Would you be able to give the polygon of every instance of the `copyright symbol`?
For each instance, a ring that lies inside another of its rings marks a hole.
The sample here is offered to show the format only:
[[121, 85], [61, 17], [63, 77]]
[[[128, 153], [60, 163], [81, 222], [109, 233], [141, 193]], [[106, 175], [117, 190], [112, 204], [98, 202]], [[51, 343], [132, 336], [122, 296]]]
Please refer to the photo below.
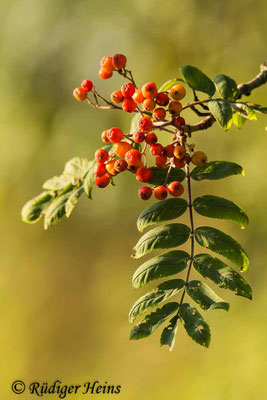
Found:
[[12, 391], [16, 394], [22, 394], [25, 390], [25, 386], [24, 382], [20, 380], [17, 380], [13, 382], [11, 386]]

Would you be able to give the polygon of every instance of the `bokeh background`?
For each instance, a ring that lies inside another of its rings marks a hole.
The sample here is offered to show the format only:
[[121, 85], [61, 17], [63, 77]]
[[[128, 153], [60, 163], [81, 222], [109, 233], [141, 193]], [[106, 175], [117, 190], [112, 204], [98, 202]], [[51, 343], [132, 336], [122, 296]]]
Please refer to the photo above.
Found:
[[[101, 57], [119, 52], [126, 54], [139, 85], [153, 79], [159, 84], [179, 75], [178, 67], [185, 64], [194, 64], [211, 76], [224, 72], [241, 83], [255, 77], [266, 54], [266, 20], [267, 4], [265, 0], [220, 1], [174, 0], [170, 1], [148, 0], [123, 1], [57, 0], [1, 0], [0, 49], [1, 58], [0, 79], [1, 84], [0, 131], [1, 136], [0, 175], [1, 260], [0, 279], [0, 354], [1, 398], [18, 398], [9, 390], [13, 379], [24, 379], [27, 384], [35, 380], [52, 384], [56, 378], [70, 385], [95, 380], [122, 385], [121, 400], [197, 399], [214, 400], [263, 398], [266, 389], [267, 355], [266, 331], [267, 285], [266, 256], [266, 216], [267, 184], [265, 173], [267, 167], [265, 117], [260, 115], [258, 123], [248, 122], [241, 131], [234, 127], [226, 133], [218, 127], [194, 134], [192, 141], [213, 160], [227, 159], [241, 164], [246, 170], [246, 177], [233, 177], [220, 182], [194, 183], [193, 195], [214, 193], [234, 200], [243, 206], [250, 216], [250, 226], [244, 232], [230, 222], [222, 223], [197, 217], [197, 224], [209, 223], [230, 233], [244, 245], [250, 255], [251, 267], [245, 276], [254, 288], [254, 301], [250, 302], [220, 289], [216, 291], [232, 304], [229, 313], [219, 311], [202, 312], [213, 331], [209, 351], [191, 341], [180, 326], [173, 353], [159, 346], [159, 332], [141, 341], [129, 342], [128, 312], [131, 305], [147, 288], [136, 292], [131, 289], [131, 276], [141, 262], [129, 258], [132, 248], [140, 236], [136, 228], [136, 219], [144, 205], [136, 196], [138, 186], [133, 176], [126, 174], [117, 178], [117, 186], [94, 191], [94, 201], [82, 197], [71, 218], [45, 232], [41, 223], [32, 226], [21, 223], [20, 210], [25, 202], [39, 193], [44, 180], [62, 171], [65, 162], [76, 155], [92, 158], [95, 150], [101, 145], [100, 134], [106, 128], [116, 125], [128, 130], [131, 116], [122, 113], [94, 111], [85, 104], [73, 100], [72, 91], [84, 77], [93, 79], [99, 90], [107, 96], [122, 84], [118, 76], [102, 82], [97, 74]], [[252, 100], [266, 105], [266, 87], [253, 92]], [[188, 120], [195, 122], [197, 117], [186, 114]], [[70, 395], [70, 399], [85, 397]]]

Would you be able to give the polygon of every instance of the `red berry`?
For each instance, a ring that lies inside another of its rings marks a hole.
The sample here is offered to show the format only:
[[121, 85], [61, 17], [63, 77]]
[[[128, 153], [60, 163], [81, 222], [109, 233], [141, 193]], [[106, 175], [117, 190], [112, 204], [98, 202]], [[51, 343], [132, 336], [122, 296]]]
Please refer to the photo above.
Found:
[[109, 153], [105, 150], [101, 148], [99, 149], [95, 152], [95, 160], [98, 162], [103, 162], [107, 161], [109, 157]]
[[129, 150], [125, 155], [125, 159], [128, 164], [136, 167], [140, 166], [141, 162], [141, 157], [142, 157], [141, 153], [137, 150], [135, 149], [131, 149], [133, 150]]
[[116, 160], [114, 166], [115, 171], [119, 173], [124, 171], [124, 169], [125, 171], [128, 165], [127, 162], [123, 159], [118, 159], [120, 160]]
[[168, 186], [168, 192], [174, 197], [178, 197], [182, 195], [184, 191], [184, 188], [182, 184], [177, 181], [172, 181]]
[[114, 91], [111, 95], [111, 99], [113, 103], [118, 104], [122, 102], [124, 98], [121, 91], [119, 90]]
[[77, 99], [75, 100], [81, 101], [85, 100], [87, 96], [87, 90], [83, 89], [85, 88], [80, 87], [79, 88], [75, 88], [73, 91], [73, 96]]
[[182, 117], [180, 116], [176, 118], [175, 122], [178, 127], [182, 128], [185, 124], [185, 119]]
[[169, 101], [170, 101], [168, 95], [164, 92], [159, 92], [157, 95], [156, 99], [156, 103], [159, 105], [164, 107], [168, 105]]
[[152, 170], [149, 168], [143, 167], [141, 167], [137, 169], [136, 174], [136, 179], [141, 182], [149, 182], [152, 178]]
[[124, 97], [132, 97], [135, 92], [135, 87], [133, 83], [129, 82], [125, 83], [124, 83], [121, 88], [121, 91]]
[[173, 157], [174, 147], [174, 145], [170, 144], [165, 147], [164, 148], [162, 153], [165, 155], [169, 158]]
[[95, 177], [95, 183], [98, 187], [103, 188], [107, 186], [110, 182], [110, 177], [108, 175], [104, 175], [100, 177]]
[[99, 177], [100, 177], [106, 174], [107, 171], [104, 162], [98, 162], [95, 166], [94, 170], [94, 174]]
[[149, 98], [151, 99], [155, 97], [156, 97], [157, 93], [157, 88], [155, 83], [154, 82], [150, 82], [145, 84], [142, 86], [142, 93], [145, 98]]
[[99, 71], [99, 77], [102, 79], [108, 79], [112, 77], [113, 73], [112, 71], [110, 72], [108, 72], [101, 68]]
[[113, 65], [116, 69], [121, 69], [125, 67], [127, 60], [126, 56], [122, 54], [116, 54], [112, 57], [112, 61]]
[[163, 155], [163, 154], [156, 156], [155, 163], [157, 167], [161, 167], [165, 166], [165, 165], [167, 161], [167, 156]]
[[155, 109], [156, 105], [156, 104], [155, 100], [151, 99], [145, 99], [143, 103], [143, 110], [150, 112], [148, 111], [153, 111]]
[[140, 88], [138, 91], [137, 89], [133, 95], [133, 98], [135, 102], [139, 104], [143, 103], [143, 102], [145, 99], [142, 93], [142, 91]]
[[151, 155], [155, 156], [160, 155], [163, 149], [163, 146], [161, 144], [157, 143], [156, 144], [152, 144], [150, 148], [150, 151]]
[[150, 187], [146, 186], [141, 187], [138, 191], [138, 195], [140, 199], [145, 200], [149, 200], [152, 195], [153, 191]]
[[100, 64], [102, 70], [107, 72], [108, 73], [113, 73], [111, 72], [115, 69], [112, 62], [112, 58], [108, 56], [106, 56], [101, 59]]
[[184, 159], [178, 159], [174, 157], [172, 161], [176, 168], [183, 168], [185, 165]]
[[134, 100], [130, 97], [131, 98], [124, 98], [123, 102], [122, 103], [122, 108], [124, 112], [132, 113], [135, 109], [136, 109], [137, 105]]
[[145, 134], [141, 131], [136, 132], [133, 136], [133, 140], [137, 143], [142, 143], [145, 139]]
[[151, 133], [147, 133], [145, 137], [145, 142], [149, 145], [151, 145], [157, 143], [158, 139], [157, 135], [153, 132], [149, 132]]
[[155, 198], [159, 200], [163, 200], [167, 198], [168, 194], [168, 191], [166, 187], [164, 186], [157, 186], [159, 187], [155, 188], [153, 194]]
[[114, 127], [110, 129], [109, 129], [107, 133], [107, 136], [111, 143], [118, 143], [122, 140], [123, 136], [123, 132], [118, 128]]
[[82, 81], [81, 86], [84, 89], [88, 91], [86, 92], [90, 92], [92, 90], [93, 86], [93, 84], [91, 80], [86, 79]]
[[153, 125], [152, 121], [147, 117], [141, 117], [138, 122], [139, 128], [143, 131], [147, 132], [151, 130]]
[[164, 119], [166, 115], [166, 110], [164, 108], [160, 107], [158, 108], [157, 108], [153, 111], [152, 118], [157, 121], [161, 121], [164, 120]]
[[106, 143], [110, 143], [110, 139], [109, 141], [107, 134], [108, 130], [107, 130], [103, 131], [103, 132], [101, 136], [103, 142]]

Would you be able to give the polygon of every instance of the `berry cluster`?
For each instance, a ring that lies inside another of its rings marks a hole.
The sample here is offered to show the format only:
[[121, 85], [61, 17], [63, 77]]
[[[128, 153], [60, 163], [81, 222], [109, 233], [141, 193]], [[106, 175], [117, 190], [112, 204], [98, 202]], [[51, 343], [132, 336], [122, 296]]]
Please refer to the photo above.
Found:
[[[140, 114], [137, 131], [128, 135], [115, 126], [102, 132], [102, 141], [106, 144], [114, 144], [109, 152], [101, 148], [96, 151], [95, 155], [96, 165], [94, 170], [95, 178], [95, 184], [102, 189], [109, 184], [114, 176], [126, 170], [136, 174], [136, 178], [139, 182], [148, 183], [152, 181], [154, 169], [169, 166], [165, 181], [161, 186], [144, 186], [139, 189], [138, 196], [143, 200], [148, 200], [153, 194], [156, 199], [161, 200], [166, 199], [169, 194], [175, 197], [181, 196], [184, 191], [183, 185], [177, 181], [168, 182], [171, 169], [182, 168], [191, 162], [197, 166], [204, 165], [207, 161], [207, 156], [201, 150], [193, 153], [192, 146], [186, 144], [187, 137], [184, 133], [185, 119], [179, 115], [184, 108], [179, 100], [183, 99], [186, 94], [184, 86], [180, 84], [175, 85], [166, 91], [158, 91], [156, 84], [152, 82], [148, 82], [138, 89], [135, 83], [131, 72], [125, 69], [127, 58], [121, 54], [117, 54], [112, 57], [105, 57], [101, 58], [99, 76], [103, 79], [109, 79], [115, 70], [129, 81], [121, 85], [121, 90], [115, 90], [111, 95], [112, 104], [97, 93], [91, 80], [84, 80], [79, 88], [74, 89], [73, 95], [79, 101], [87, 100], [89, 104], [96, 108], [118, 108], [129, 113], [136, 112]], [[162, 145], [154, 131], [158, 129], [168, 131], [173, 134], [172, 142], [166, 146]], [[147, 150], [155, 159], [151, 167], [147, 166]], [[104, 100], [109, 107], [99, 106], [98, 98]], [[93, 93], [96, 104], [91, 101], [88, 96], [89, 91]], [[170, 125], [175, 130], [169, 130], [163, 127]], [[165, 120], [168, 111], [169, 119]], [[143, 109], [138, 109], [141, 104]]]

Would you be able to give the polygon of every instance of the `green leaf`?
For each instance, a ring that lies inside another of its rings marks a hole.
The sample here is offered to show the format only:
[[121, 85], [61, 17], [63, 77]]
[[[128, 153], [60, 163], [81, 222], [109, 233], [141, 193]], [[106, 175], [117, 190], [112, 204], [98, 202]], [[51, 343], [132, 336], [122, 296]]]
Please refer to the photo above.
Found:
[[175, 338], [177, 330], [178, 324], [177, 325], [178, 317], [176, 316], [174, 316], [169, 322], [168, 326], [163, 329], [162, 334], [160, 340], [160, 345], [167, 345], [169, 346], [169, 350], [172, 351], [173, 348], [175, 343]]
[[228, 100], [222, 99], [213, 99], [209, 101], [208, 106], [210, 110], [210, 111], [217, 121], [222, 127], [224, 130], [228, 130], [231, 127], [232, 123], [232, 110], [231, 105]]
[[[164, 167], [162, 168], [151, 168], [153, 173], [152, 178], [149, 182], [150, 185], [162, 185], [164, 184], [169, 167]], [[178, 168], [172, 168], [169, 175], [167, 183], [169, 183], [173, 181], [177, 181], [182, 182], [185, 178], [185, 173], [182, 169]]]
[[137, 222], [137, 229], [141, 232], [147, 227], [158, 223], [163, 222], [177, 218], [181, 216], [187, 209], [187, 201], [183, 199], [179, 198], [172, 198], [170, 199], [164, 200], [151, 205], [143, 210], [139, 216]]
[[187, 303], [181, 305], [179, 314], [183, 321], [185, 329], [190, 337], [199, 344], [209, 348], [210, 340], [210, 330], [208, 324], [204, 320], [200, 313], [198, 312], [196, 308]]
[[78, 181], [82, 180], [87, 173], [89, 169], [91, 164], [90, 165], [91, 162], [85, 158], [77, 157], [75, 157], [66, 163], [63, 173], [63, 174], [72, 178], [74, 186], [75, 185], [76, 185]]
[[138, 123], [140, 118], [140, 114], [138, 113], [136, 113], [133, 117], [131, 121], [131, 125], [129, 134], [131, 135], [140, 130], [139, 127]]
[[158, 90], [158, 92], [162, 92], [166, 91], [170, 89], [179, 82], [181, 82], [185, 83], [185, 81], [184, 80], [179, 78], [174, 78], [176, 79], [172, 79], [165, 82]]
[[84, 191], [86, 194], [88, 198], [92, 199], [92, 191], [94, 183], [94, 170], [95, 162], [91, 160], [88, 172], [85, 177], [83, 187], [84, 187]]
[[231, 201], [220, 197], [210, 195], [206, 195], [201, 197], [196, 198], [193, 202], [193, 206], [196, 212], [203, 216], [213, 218], [231, 220], [237, 223], [243, 228], [247, 226], [249, 221], [247, 216], [241, 207], [240, 207]]
[[233, 111], [234, 109], [239, 115], [248, 120], [257, 120], [257, 116], [253, 108], [248, 107], [247, 103], [243, 102], [231, 102], [231, 107], [232, 105]]
[[188, 253], [178, 250], [174, 250], [153, 258], [147, 261], [140, 266], [136, 271], [133, 276], [132, 282], [132, 286], [136, 289], [141, 287], [150, 282], [156, 279], [173, 275], [178, 273], [184, 270], [190, 257]]
[[56, 191], [54, 192], [60, 191], [64, 189], [71, 184], [72, 184], [72, 179], [70, 176], [64, 175], [63, 174], [59, 176], [54, 176], [54, 177], [49, 179], [45, 181], [43, 185], [43, 189], [50, 191]]
[[216, 85], [217, 89], [221, 96], [225, 99], [231, 100], [234, 99], [239, 92], [236, 82], [231, 78], [223, 74], [219, 74], [213, 79]]
[[197, 68], [190, 65], [185, 65], [180, 68], [181, 71], [184, 78], [186, 82], [189, 86], [191, 88], [194, 90], [206, 93], [211, 97], [213, 96], [216, 90], [215, 86], [211, 79], [201, 71]]
[[80, 197], [83, 193], [85, 188], [81, 187], [79, 188], [73, 192], [72, 192], [67, 201], [65, 207], [66, 215], [67, 219], [71, 214]]
[[207, 284], [201, 282], [201, 281], [194, 280], [190, 281], [187, 287], [187, 293], [199, 306], [205, 310], [218, 309], [223, 309], [228, 311], [230, 306], [227, 302], [223, 301]]
[[247, 102], [247, 105], [254, 110], [259, 113], [261, 113], [266, 114], [267, 112], [267, 107], [261, 106], [261, 105], [249, 102]]
[[155, 289], [147, 293], [136, 301], [130, 311], [129, 316], [129, 321], [132, 322], [138, 317], [149, 309], [154, 307], [170, 298], [175, 295], [180, 291], [181, 291], [185, 284], [184, 280], [178, 279], [174, 279], [165, 282], [161, 284]]
[[238, 113], [237, 112], [233, 112], [233, 122], [235, 126], [239, 129], [241, 129], [247, 120]]
[[175, 302], [171, 302], [166, 304], [161, 308], [156, 309], [156, 311], [146, 316], [142, 322], [134, 327], [131, 331], [130, 336], [130, 340], [136, 340], [148, 337], [163, 323], [178, 309], [179, 304]]
[[211, 227], [200, 227], [195, 230], [195, 238], [199, 245], [217, 253], [225, 257], [239, 267], [244, 271], [248, 268], [249, 264], [249, 260], [247, 254], [240, 244], [231, 237], [221, 231]]
[[232, 291], [237, 295], [245, 297], [251, 300], [252, 298], [252, 290], [250, 286], [240, 274], [217, 258], [215, 258], [207, 254], [199, 254], [194, 257], [193, 266], [204, 278], [208, 278], [218, 285], [221, 288], [228, 289]]
[[22, 221], [28, 223], [35, 223], [41, 219], [43, 217], [45, 209], [46, 209], [53, 198], [53, 197], [52, 193], [44, 192], [43, 192], [26, 203], [22, 209], [21, 214]]
[[190, 228], [183, 224], [174, 223], [158, 227], [151, 230], [142, 236], [134, 248], [135, 252], [132, 257], [135, 258], [139, 258], [152, 251], [162, 249], [167, 249], [175, 247], [181, 245], [187, 241], [189, 237], [190, 232]]
[[191, 171], [191, 177], [195, 180], [199, 181], [207, 179], [208, 180], [215, 180], [222, 179], [228, 177], [232, 175], [236, 175], [240, 174], [244, 175], [244, 171], [242, 167], [236, 163], [224, 161], [213, 161], [205, 164], [204, 166], [196, 167]]

